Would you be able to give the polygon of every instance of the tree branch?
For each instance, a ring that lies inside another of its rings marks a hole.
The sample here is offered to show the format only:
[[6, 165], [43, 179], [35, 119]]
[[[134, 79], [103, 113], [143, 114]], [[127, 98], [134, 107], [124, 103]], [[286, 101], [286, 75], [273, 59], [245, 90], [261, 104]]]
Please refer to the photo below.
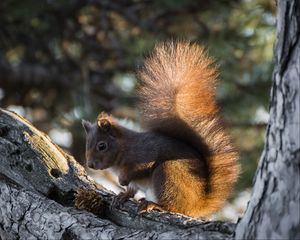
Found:
[[[111, 208], [110, 204], [114, 195], [93, 181], [76, 161], [51, 142], [47, 136], [36, 129], [28, 122], [19, 115], [0, 109], [0, 237], [4, 238], [15, 239], [19, 237], [26, 238], [48, 238], [63, 239], [68, 237], [74, 239], [92, 239], [99, 238], [103, 239], [138, 238], [148, 239], [152, 238], [165, 239], [177, 239], [181, 238], [198, 239], [218, 239], [231, 238], [236, 224], [220, 222], [206, 222], [185, 217], [177, 214], [154, 212], [142, 215], [138, 215], [136, 210], [137, 206], [135, 202], [129, 201], [119, 208]], [[102, 218], [82, 210], [77, 210], [73, 207], [74, 201], [74, 193], [82, 187], [96, 191], [103, 197], [104, 209]]]

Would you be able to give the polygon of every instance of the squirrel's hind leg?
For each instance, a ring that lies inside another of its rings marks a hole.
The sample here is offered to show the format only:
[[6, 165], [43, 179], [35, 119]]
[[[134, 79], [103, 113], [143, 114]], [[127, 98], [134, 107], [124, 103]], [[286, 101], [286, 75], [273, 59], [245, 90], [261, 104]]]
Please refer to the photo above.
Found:
[[[178, 159], [180, 160], [166, 161], [155, 168], [152, 175], [152, 183], [154, 187], [154, 191], [157, 198], [157, 205], [166, 211], [183, 214], [189, 216], [197, 217], [204, 206], [205, 202], [205, 183], [206, 185], [205, 175], [202, 171], [201, 166], [198, 159]], [[152, 207], [151, 203], [148, 208]], [[197, 169], [192, 167], [197, 166]]]

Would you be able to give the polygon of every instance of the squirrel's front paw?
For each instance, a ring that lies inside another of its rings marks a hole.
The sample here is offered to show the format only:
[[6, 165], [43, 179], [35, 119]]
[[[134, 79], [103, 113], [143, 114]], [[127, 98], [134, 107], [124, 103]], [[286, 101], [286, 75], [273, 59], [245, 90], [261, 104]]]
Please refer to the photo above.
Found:
[[117, 208], [121, 206], [122, 204], [128, 200], [129, 200], [130, 196], [126, 193], [128, 192], [121, 192], [113, 198], [112, 202], [111, 207]]
[[138, 206], [138, 213], [141, 214], [150, 212], [154, 210], [157, 211], [161, 212], [165, 210], [157, 204], [153, 202], [149, 201], [148, 201], [144, 198], [140, 200]]

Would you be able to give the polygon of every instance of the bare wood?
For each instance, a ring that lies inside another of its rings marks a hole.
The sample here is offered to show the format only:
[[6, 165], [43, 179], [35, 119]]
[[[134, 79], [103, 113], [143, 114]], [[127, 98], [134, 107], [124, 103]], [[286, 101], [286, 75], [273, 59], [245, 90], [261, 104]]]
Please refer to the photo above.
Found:
[[[188, 218], [175, 214], [154, 212], [143, 215], [137, 215], [135, 203], [131, 201], [124, 204], [120, 209], [110, 208], [113, 194], [103, 188], [86, 175], [85, 171], [74, 159], [52, 143], [46, 135], [40, 132], [24, 119], [13, 113], [0, 109], [0, 238], [7, 239], [15, 239], [19, 237], [26, 239], [32, 238], [57, 239], [71, 238], [76, 239], [93, 239], [97, 238], [108, 239], [128, 238], [147, 239], [153, 238], [166, 239], [177, 239], [181, 238], [198, 239], [218, 239], [231, 238], [236, 224], [220, 222], [206, 222]], [[90, 188], [98, 191], [104, 199], [105, 209], [104, 217], [100, 218], [90, 213], [73, 208], [74, 192], [81, 187]]]

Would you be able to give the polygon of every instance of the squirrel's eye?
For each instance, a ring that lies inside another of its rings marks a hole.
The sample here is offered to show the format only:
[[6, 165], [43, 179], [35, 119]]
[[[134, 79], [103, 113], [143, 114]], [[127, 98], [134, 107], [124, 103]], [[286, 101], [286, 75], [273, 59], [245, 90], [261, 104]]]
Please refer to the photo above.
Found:
[[97, 151], [105, 151], [107, 148], [107, 144], [108, 143], [101, 141], [97, 143], [96, 147]]

